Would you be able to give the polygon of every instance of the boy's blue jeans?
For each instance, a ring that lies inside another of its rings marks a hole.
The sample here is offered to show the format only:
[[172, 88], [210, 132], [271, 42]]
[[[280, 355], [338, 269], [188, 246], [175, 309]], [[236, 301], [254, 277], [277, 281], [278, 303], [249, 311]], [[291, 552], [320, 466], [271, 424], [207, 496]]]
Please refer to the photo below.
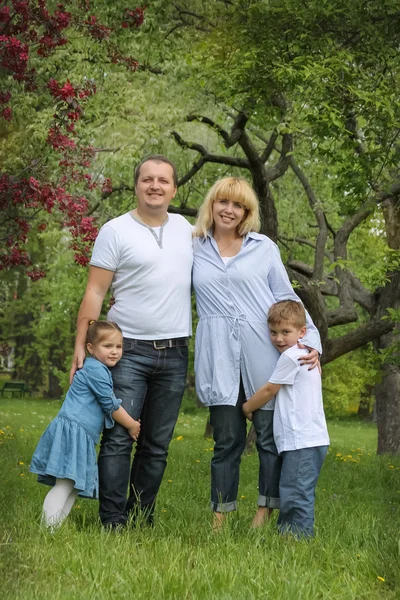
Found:
[[[99, 471], [99, 484], [100, 516], [103, 526], [125, 524], [129, 512], [139, 510], [151, 521], [156, 498], [167, 462], [168, 447], [173, 434], [186, 383], [188, 356], [188, 346], [182, 346], [156, 350], [152, 344], [124, 338], [124, 354], [112, 371], [115, 396], [122, 400], [122, 405], [132, 418], [141, 420], [141, 428], [132, 465], [130, 466], [133, 441], [125, 428], [116, 423], [112, 429], [105, 429], [103, 433], [98, 461]], [[126, 494], [130, 479], [129, 499], [127, 503]]]
[[314, 533], [314, 513], [315, 491], [320, 472], [327, 453], [328, 446], [321, 446], [281, 452], [282, 462], [282, 468], [279, 488], [280, 496], [280, 511], [277, 525], [281, 533], [291, 533], [303, 537], [312, 537]]

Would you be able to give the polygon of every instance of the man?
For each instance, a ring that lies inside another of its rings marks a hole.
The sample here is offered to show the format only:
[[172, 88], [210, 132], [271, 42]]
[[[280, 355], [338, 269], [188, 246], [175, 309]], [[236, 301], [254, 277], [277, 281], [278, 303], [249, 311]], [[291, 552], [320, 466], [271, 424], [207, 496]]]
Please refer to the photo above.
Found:
[[[90, 320], [98, 318], [106, 292], [111, 284], [115, 302], [108, 314], [108, 319], [117, 323], [121, 327], [124, 337], [124, 352], [121, 360], [112, 370], [115, 394], [132, 418], [141, 420], [141, 429], [131, 469], [130, 464], [132, 440], [124, 428], [116, 423], [112, 429], [104, 430], [99, 457], [99, 479], [100, 517], [104, 526], [113, 528], [125, 525], [128, 515], [142, 511], [148, 522], [152, 523], [155, 500], [166, 465], [168, 448], [176, 422], [185, 386], [188, 357], [188, 340], [191, 333], [191, 303], [192, 227], [182, 216], [167, 213], [167, 209], [177, 190], [177, 176], [174, 164], [164, 156], [157, 155], [146, 158], [135, 170], [135, 190], [137, 198], [137, 208], [105, 224], [100, 231], [94, 246], [86, 291], [78, 315], [76, 343], [70, 378], [83, 364], [86, 332]], [[126, 502], [126, 492], [130, 476], [129, 498]]]

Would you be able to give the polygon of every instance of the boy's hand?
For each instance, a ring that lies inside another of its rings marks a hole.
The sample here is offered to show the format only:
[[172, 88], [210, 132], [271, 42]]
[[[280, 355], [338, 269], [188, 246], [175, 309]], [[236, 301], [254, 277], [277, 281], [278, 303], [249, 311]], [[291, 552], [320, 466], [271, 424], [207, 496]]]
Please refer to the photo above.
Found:
[[128, 428], [128, 432], [134, 441], [137, 441], [140, 431], [140, 421], [135, 421], [135, 424], [131, 427]]
[[253, 419], [253, 413], [247, 409], [246, 403], [245, 402], [242, 406], [242, 410], [244, 414], [249, 421], [252, 421]]
[[309, 354], [299, 357], [298, 360], [301, 361], [300, 365], [308, 365], [308, 370], [312, 370], [317, 366], [321, 375], [321, 368], [319, 360], [319, 355], [318, 351], [312, 348], [306, 346], [298, 342], [297, 344], [299, 348], [305, 348], [309, 350]]

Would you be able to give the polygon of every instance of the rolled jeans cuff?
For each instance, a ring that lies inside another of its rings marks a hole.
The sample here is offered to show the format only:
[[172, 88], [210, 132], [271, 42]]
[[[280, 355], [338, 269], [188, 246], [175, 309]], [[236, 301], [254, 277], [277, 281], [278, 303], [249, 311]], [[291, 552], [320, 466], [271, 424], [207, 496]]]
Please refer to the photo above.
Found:
[[216, 503], [212, 501], [211, 500], [210, 505], [211, 510], [215, 512], [226, 513], [237, 510], [237, 502], [235, 501], [223, 503]]
[[280, 499], [278, 498], [268, 497], [264, 495], [259, 495], [258, 500], [258, 506], [273, 509], [279, 509], [280, 507]]

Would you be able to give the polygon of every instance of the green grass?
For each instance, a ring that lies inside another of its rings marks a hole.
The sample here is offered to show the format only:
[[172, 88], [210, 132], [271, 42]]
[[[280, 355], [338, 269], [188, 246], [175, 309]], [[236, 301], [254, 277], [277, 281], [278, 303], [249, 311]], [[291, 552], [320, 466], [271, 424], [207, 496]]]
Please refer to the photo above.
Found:
[[212, 453], [212, 441], [203, 439], [206, 411], [181, 415], [171, 444], [169, 463], [159, 495], [154, 529], [129, 529], [118, 535], [101, 531], [97, 516], [97, 501], [79, 500], [62, 529], [52, 536], [39, 526], [41, 506], [47, 488], [36, 483], [35, 477], [28, 472], [29, 462], [39, 435], [58, 409], [60, 402], [25, 399], [1, 399], [0, 407], [0, 465], [1, 469], [0, 540], [1, 596], [6, 599], [99, 600], [134, 598], [145, 599], [218, 599], [351, 600], [396, 599], [400, 597], [400, 509], [400, 458], [376, 457], [376, 427], [353, 420], [330, 422], [331, 448], [318, 484], [316, 510], [317, 537], [309, 542], [283, 538], [275, 533], [273, 522], [261, 530], [249, 529], [257, 498], [257, 453], [243, 456], [239, 497], [241, 506], [221, 535], [213, 535], [210, 528], [211, 516], [209, 509], [209, 464]]

